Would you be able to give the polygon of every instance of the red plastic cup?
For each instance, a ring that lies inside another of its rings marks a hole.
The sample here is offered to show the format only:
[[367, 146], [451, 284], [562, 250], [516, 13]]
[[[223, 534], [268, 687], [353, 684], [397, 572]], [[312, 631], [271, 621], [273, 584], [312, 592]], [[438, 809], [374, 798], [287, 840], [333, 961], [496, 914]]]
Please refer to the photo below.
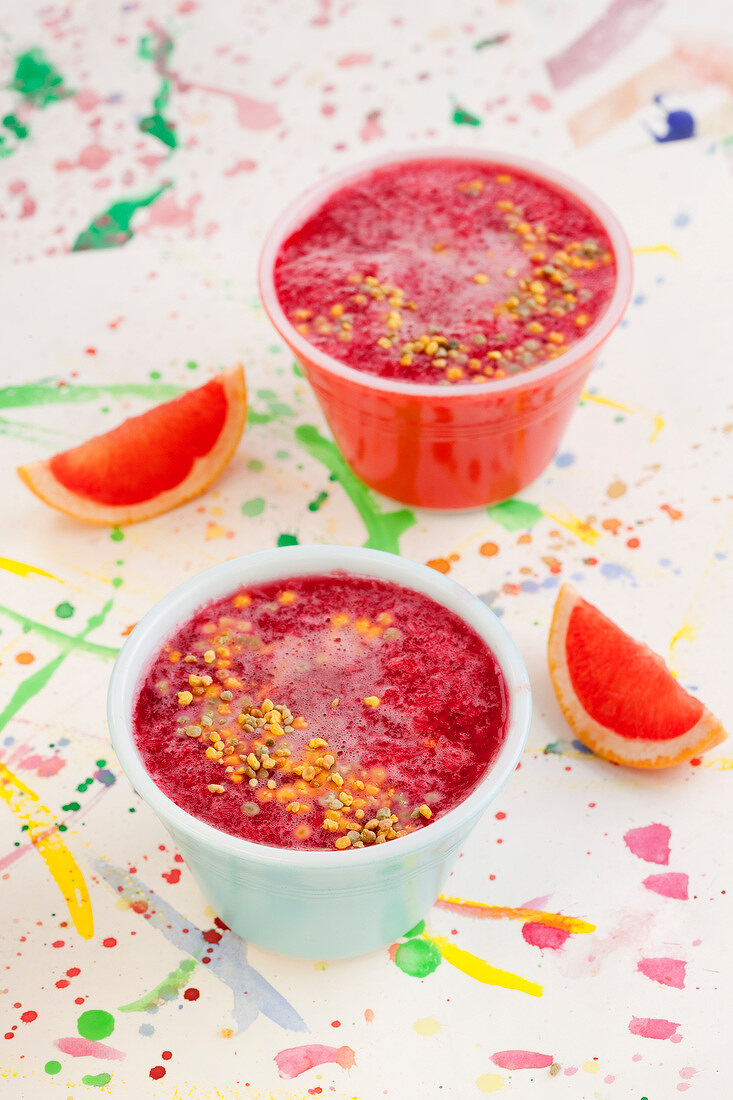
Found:
[[[559, 172], [531, 160], [501, 153], [440, 148], [387, 155], [341, 171], [312, 187], [286, 208], [268, 234], [259, 263], [260, 296], [272, 323], [302, 367], [315, 392], [341, 452], [354, 473], [371, 488], [406, 504], [438, 509], [469, 509], [512, 497], [541, 474], [553, 456], [601, 347], [621, 318], [630, 297], [632, 278], [631, 250], [620, 224], [605, 204], [582, 185]], [[554, 360], [528, 372], [483, 384], [459, 383], [443, 387], [380, 378], [355, 369], [322, 352], [296, 331], [279, 304], [274, 283], [274, 266], [282, 244], [314, 214], [331, 194], [382, 166], [419, 160], [449, 158], [516, 168], [556, 187], [596, 215], [610, 239], [616, 262], [616, 285], [609, 303], [582, 338]]]

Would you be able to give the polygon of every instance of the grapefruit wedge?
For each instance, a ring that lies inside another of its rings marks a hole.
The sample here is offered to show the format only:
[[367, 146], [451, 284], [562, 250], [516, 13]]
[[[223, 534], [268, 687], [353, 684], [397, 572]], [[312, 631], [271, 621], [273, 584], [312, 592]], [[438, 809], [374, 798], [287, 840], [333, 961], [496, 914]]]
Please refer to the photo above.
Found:
[[239, 364], [203, 385], [138, 416], [132, 417], [108, 432], [50, 458], [17, 468], [22, 481], [44, 502], [66, 514], [91, 523], [119, 525], [145, 520], [174, 508], [205, 490], [227, 465], [241, 437], [247, 414], [246, 391], [243, 368]]
[[549, 667], [553, 685], [563, 713], [578, 739], [597, 754], [615, 763], [644, 768], [661, 768], [681, 763], [724, 741], [727, 735], [714, 715], [680, 686], [660, 656], [627, 634], [567, 584], [560, 589], [554, 611], [549, 640]]

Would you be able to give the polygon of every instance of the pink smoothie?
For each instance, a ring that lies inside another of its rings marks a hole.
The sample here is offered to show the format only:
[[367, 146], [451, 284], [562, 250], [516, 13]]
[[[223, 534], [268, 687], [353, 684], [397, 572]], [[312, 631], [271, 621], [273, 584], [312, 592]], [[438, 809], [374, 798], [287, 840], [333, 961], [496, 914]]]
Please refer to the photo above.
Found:
[[462, 619], [424, 595], [385, 581], [336, 572], [326, 575], [298, 576], [247, 588], [203, 607], [162, 646], [140, 688], [134, 715], [135, 739], [148, 772], [163, 792], [184, 810], [224, 831], [263, 844], [300, 849], [339, 849], [380, 844], [426, 826], [457, 805], [473, 790], [495, 758], [507, 732], [508, 706], [506, 683], [492, 651]]
[[484, 382], [530, 370], [562, 354], [583, 336], [609, 303], [616, 282], [616, 265], [610, 241], [597, 217], [575, 197], [538, 177], [496, 164], [448, 159], [405, 162], [381, 167], [334, 193], [281, 247], [275, 266], [275, 283], [280, 305], [297, 330], [317, 348], [353, 368], [385, 378], [437, 384]]

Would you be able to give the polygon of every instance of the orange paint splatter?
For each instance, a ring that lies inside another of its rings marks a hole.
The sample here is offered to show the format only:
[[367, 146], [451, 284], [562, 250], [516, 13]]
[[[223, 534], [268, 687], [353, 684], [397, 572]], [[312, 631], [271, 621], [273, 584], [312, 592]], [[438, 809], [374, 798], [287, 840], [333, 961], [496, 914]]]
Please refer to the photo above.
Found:
[[532, 542], [532, 536], [526, 532], [518, 536], [517, 543], [520, 545], [528, 544]]
[[595, 926], [578, 918], [567, 915], [526, 908], [517, 908], [494, 905], [441, 895], [436, 903], [437, 907], [453, 912], [480, 919], [509, 919], [527, 921], [562, 930], [569, 933], [589, 933], [595, 930]]
[[35, 658], [33, 654], [26, 651], [24, 651], [17, 654], [15, 658], [16, 662], [22, 665], [27, 665], [33, 662]]
[[561, 573], [562, 569], [562, 563], [555, 557], [551, 555], [542, 556], [542, 561], [547, 565], [551, 574], [556, 575]]
[[482, 544], [479, 549], [480, 554], [488, 557], [495, 556], [499, 551], [498, 545], [494, 542], [489, 541]]
[[617, 534], [622, 525], [621, 521], [615, 518], [610, 518], [602, 521], [601, 525], [603, 529], [615, 535]]
[[660, 506], [660, 510], [666, 512], [672, 521], [678, 520], [684, 516], [682, 512], [668, 504], [664, 504]]
[[450, 562], [447, 560], [442, 558], [427, 560], [426, 565], [441, 573], [446, 574], [450, 571]]
[[371, 1008], [367, 1008], [364, 1012], [364, 1018], [367, 1023], [370, 1023], [374, 1021], [375, 1016], [374, 1012]]

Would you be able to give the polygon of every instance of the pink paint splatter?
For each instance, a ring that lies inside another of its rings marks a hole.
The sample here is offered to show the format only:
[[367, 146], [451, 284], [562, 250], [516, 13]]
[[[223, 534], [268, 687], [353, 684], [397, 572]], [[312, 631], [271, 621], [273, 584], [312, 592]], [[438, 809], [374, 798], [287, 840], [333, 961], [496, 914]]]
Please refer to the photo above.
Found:
[[255, 170], [257, 167], [257, 162], [250, 159], [240, 159], [233, 164], [230, 168], [224, 170], [224, 175], [228, 177], [232, 177], [242, 172], [249, 172]]
[[642, 958], [637, 965], [637, 970], [649, 978], [661, 984], [681, 989], [685, 987], [686, 967], [686, 961], [667, 957], [658, 957], [656, 958]]
[[348, 1071], [355, 1065], [355, 1053], [350, 1047], [344, 1046], [336, 1048], [319, 1044], [309, 1044], [284, 1050], [277, 1054], [274, 1059], [277, 1065], [280, 1077], [291, 1079], [297, 1077], [311, 1068], [328, 1063], [338, 1064]]
[[360, 137], [363, 142], [367, 142], [384, 136], [384, 131], [380, 124], [381, 111], [375, 110], [368, 113], [360, 132]]
[[139, 226], [139, 230], [145, 232], [157, 227], [180, 228], [190, 227], [194, 222], [195, 209], [201, 198], [200, 194], [191, 195], [186, 201], [185, 205], [179, 205], [174, 194], [170, 194], [160, 199], [149, 209], [148, 218]]
[[93, 143], [81, 149], [77, 161], [72, 161], [64, 159], [57, 161], [55, 167], [58, 172], [67, 171], [80, 167], [94, 172], [104, 167], [111, 158], [111, 151], [98, 144]]
[[643, 1037], [660, 1040], [666, 1040], [672, 1038], [680, 1025], [664, 1019], [646, 1018], [632, 1017], [629, 1025], [629, 1031], [633, 1034]]
[[665, 897], [681, 900], [688, 900], [689, 876], [685, 873], [670, 872], [662, 874], [650, 875], [643, 881], [643, 885], [649, 890]]
[[166, 155], [151, 154], [143, 154], [136, 158], [138, 163], [151, 170], [154, 170], [167, 159]]
[[337, 66], [343, 68], [347, 68], [371, 63], [373, 59], [372, 54], [355, 52], [344, 55], [338, 59]]
[[669, 843], [671, 835], [670, 827], [659, 824], [652, 824], [647, 826], [629, 830], [624, 836], [624, 842], [631, 852], [638, 857], [648, 862], [668, 866], [670, 853]]
[[552, 103], [548, 97], [539, 93], [534, 92], [529, 95], [528, 101], [530, 105], [541, 111], [547, 111], [551, 109]]
[[578, 1072], [578, 1067], [571, 1066], [564, 1069], [564, 1076], [572, 1076]]
[[492, 1062], [501, 1068], [508, 1070], [531, 1069], [547, 1068], [553, 1064], [554, 1056], [523, 1050], [505, 1050], [494, 1053], [491, 1057]]
[[105, 1060], [121, 1060], [126, 1057], [125, 1053], [101, 1042], [89, 1040], [81, 1037], [67, 1037], [54, 1040], [54, 1046], [60, 1051], [73, 1057], [81, 1057], [92, 1056]]
[[522, 936], [527, 943], [538, 948], [556, 950], [562, 948], [569, 937], [570, 933], [558, 928], [550, 927], [538, 922], [526, 922], [522, 927]]
[[102, 98], [93, 91], [89, 89], [81, 89], [74, 95], [74, 100], [78, 109], [84, 112], [90, 111], [97, 107]]
[[55, 775], [63, 769], [66, 765], [66, 761], [56, 755], [46, 757], [36, 754], [27, 757], [20, 762], [18, 766], [20, 769], [36, 771], [39, 777], [50, 777]]
[[318, 9], [319, 9], [318, 13], [311, 21], [311, 25], [316, 26], [325, 26], [330, 23], [331, 7], [331, 0], [316, 0]]

